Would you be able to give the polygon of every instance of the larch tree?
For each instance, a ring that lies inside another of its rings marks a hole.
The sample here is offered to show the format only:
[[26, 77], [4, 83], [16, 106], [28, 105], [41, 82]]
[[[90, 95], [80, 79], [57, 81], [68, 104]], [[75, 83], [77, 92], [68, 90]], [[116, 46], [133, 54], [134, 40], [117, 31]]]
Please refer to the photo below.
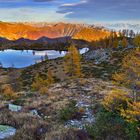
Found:
[[38, 91], [42, 88], [42, 87], [47, 86], [47, 81], [42, 78], [37, 74], [34, 79], [34, 81], [32, 85], [33, 90]]
[[51, 69], [48, 69], [47, 76], [47, 85], [50, 85], [54, 83], [54, 80], [53, 75]]
[[125, 91], [120, 89], [115, 88], [111, 90], [104, 98], [102, 102], [102, 104], [106, 110], [108, 110], [110, 112], [119, 111], [123, 108], [124, 108], [123, 104], [127, 104], [126, 103], [128, 100], [128, 92]]
[[116, 32], [113, 32], [113, 38], [112, 47], [114, 48], [118, 48], [119, 44], [118, 36]]
[[109, 47], [112, 48], [114, 39], [114, 32], [112, 30], [109, 37]]
[[140, 86], [140, 48], [138, 48], [134, 50], [126, 56], [125, 57], [122, 64], [122, 70], [120, 72], [113, 75], [113, 78], [117, 84], [126, 86], [130, 88], [131, 90], [132, 88], [133, 93], [133, 97], [134, 101], [135, 101], [139, 100]]
[[64, 58], [65, 62], [65, 72], [69, 74], [71, 75], [69, 76], [76, 77], [80, 77], [82, 75], [81, 70], [81, 57], [78, 50], [77, 49], [73, 44], [72, 46], [70, 46], [66, 55]]
[[48, 90], [48, 86], [49, 86], [54, 83], [53, 75], [51, 70], [49, 69], [47, 73], [47, 79], [44, 79], [38, 75], [37, 74], [32, 85], [33, 90], [38, 91], [40, 91], [38, 92], [42, 94], [46, 94], [46, 93]]
[[3, 96], [8, 99], [15, 99], [17, 96], [13, 89], [11, 85], [6, 85], [3, 89]]
[[[122, 108], [120, 111], [121, 115], [122, 116], [129, 122], [139, 122], [140, 120], [140, 102], [129, 102], [128, 100], [127, 105], [127, 109]], [[140, 131], [140, 127], [138, 127], [139, 132]]]
[[111, 36], [109, 38], [109, 43], [108, 44], [109, 48], [112, 48], [113, 42], [113, 40]]
[[114, 31], [113, 30], [110, 34], [110, 35], [108, 39], [108, 44], [109, 48], [113, 48], [111, 47], [116, 48], [117, 48], [119, 44], [118, 37], [117, 33]]
[[118, 34], [121, 39], [122, 39], [123, 35], [121, 30], [119, 30]]
[[104, 98], [102, 102], [102, 104], [107, 111], [111, 112], [116, 113], [116, 112], [120, 114], [126, 121], [131, 122], [139, 122], [140, 120], [140, 102], [133, 102], [129, 95], [129, 92], [126, 90], [124, 90], [115, 88], [108, 93], [110, 94], [107, 94]]
[[140, 47], [140, 34], [135, 37], [133, 42], [134, 46], [139, 47]]
[[122, 41], [121, 42], [122, 47], [125, 48], [128, 46], [128, 42], [126, 38], [127, 37], [123, 37]]
[[118, 48], [119, 44], [119, 42], [117, 38], [115, 38], [113, 42], [113, 48]]

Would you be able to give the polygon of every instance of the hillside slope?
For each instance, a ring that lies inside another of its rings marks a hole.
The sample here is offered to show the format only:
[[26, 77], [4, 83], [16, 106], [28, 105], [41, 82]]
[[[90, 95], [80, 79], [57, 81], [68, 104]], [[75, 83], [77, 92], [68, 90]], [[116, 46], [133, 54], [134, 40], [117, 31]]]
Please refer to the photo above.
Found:
[[75, 39], [80, 39], [85, 40], [90, 42], [91, 41], [96, 41], [97, 39], [97, 41], [104, 38], [109, 36], [110, 35], [109, 31], [103, 30], [103, 29], [89, 28], [85, 28], [81, 30], [72, 37]]
[[73, 36], [76, 32], [80, 31], [83, 27], [83, 26], [75, 24], [66, 24], [62, 23], [54, 24], [50, 26], [37, 27], [33, 25], [30, 24], [30, 25], [22, 23], [12, 23], [0, 22], [0, 37], [3, 37], [11, 40], [15, 40], [21, 38], [27, 38], [33, 40], [35, 40], [42, 37], [43, 36], [45, 36], [49, 38], [57, 38], [67, 36]]
[[72, 37], [75, 39], [79, 39], [89, 41], [98, 40], [108, 36], [109, 32], [105, 30], [94, 27], [95, 28], [86, 25], [80, 24], [61, 23], [53, 24], [44, 24], [44, 26], [31, 24], [25, 23], [14, 23], [0, 22], [0, 37], [6, 38], [12, 40], [16, 40], [20, 38], [27, 38], [32, 40], [36, 40], [42, 37], [55, 38], [65, 37], [67, 36]]

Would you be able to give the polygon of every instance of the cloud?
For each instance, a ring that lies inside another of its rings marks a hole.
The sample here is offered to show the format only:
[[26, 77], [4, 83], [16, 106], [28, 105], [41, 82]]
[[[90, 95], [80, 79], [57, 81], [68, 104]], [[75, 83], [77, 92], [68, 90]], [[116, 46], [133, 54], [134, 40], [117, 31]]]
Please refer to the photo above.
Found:
[[21, 8], [11, 8], [13, 9], [5, 8], [1, 8], [0, 11], [1, 15], [0, 13], [0, 20], [5, 21], [21, 21], [19, 22], [29, 21], [27, 22], [34, 21], [38, 22], [41, 21], [51, 22], [64, 21], [65, 19], [65, 15], [66, 17], [67, 13], [63, 14], [56, 13], [54, 9], [48, 9], [40, 7], [39, 8], [33, 7], [25, 7]]
[[65, 3], [60, 6], [62, 7], [75, 6], [82, 4], [87, 3], [87, 0], [82, 0], [82, 1], [74, 3]]
[[[50, 21], [56, 21], [56, 20], [60, 21], [60, 19], [68, 21], [74, 21], [91, 23], [96, 22], [105, 22], [112, 21], [110, 22], [123, 21], [139, 21], [140, 19], [139, 12], [140, 14], [140, 0], [0, 0], [0, 20], [4, 19], [4, 16], [6, 20], [19, 20], [35, 20], [39, 21], [40, 20], [42, 21], [50, 19]], [[33, 10], [33, 12], [32, 13], [22, 10], [23, 8]], [[16, 17], [17, 14], [17, 19]]]
[[109, 21], [116, 20], [114, 21], [121, 20], [129, 20], [127, 19], [134, 20], [139, 20], [140, 18], [139, 14], [140, 12], [140, 1], [138, 0], [88, 0], [86, 1], [74, 3], [67, 3], [60, 6], [58, 11], [56, 12], [60, 13], [64, 13], [71, 12], [71, 14], [67, 15], [67, 18], [72, 19], [80, 20], [81, 22], [84, 18], [85, 19], [88, 21]]
[[34, 0], [34, 2], [51, 2], [55, 0], [53, 0]]
[[0, 2], [20, 2], [24, 0], [22, 0], [0, 0]]
[[[0, 0], [0, 2], [20, 2], [25, 1], [27, 0]], [[52, 2], [56, 0], [28, 0], [30, 3], [30, 1], [37, 2]]]

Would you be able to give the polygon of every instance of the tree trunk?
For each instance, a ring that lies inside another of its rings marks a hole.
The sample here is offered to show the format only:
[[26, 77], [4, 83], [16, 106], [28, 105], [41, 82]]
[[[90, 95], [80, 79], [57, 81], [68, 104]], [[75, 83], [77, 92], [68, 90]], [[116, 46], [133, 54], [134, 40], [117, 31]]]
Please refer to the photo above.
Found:
[[137, 94], [135, 90], [133, 90], [133, 101], [136, 102], [137, 100]]

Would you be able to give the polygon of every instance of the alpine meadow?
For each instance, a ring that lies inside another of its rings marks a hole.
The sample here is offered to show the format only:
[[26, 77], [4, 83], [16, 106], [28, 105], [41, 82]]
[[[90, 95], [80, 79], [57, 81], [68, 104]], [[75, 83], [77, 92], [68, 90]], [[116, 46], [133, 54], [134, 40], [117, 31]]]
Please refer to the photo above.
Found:
[[0, 140], [140, 140], [140, 13], [140, 0], [45, 0], [0, 0]]

